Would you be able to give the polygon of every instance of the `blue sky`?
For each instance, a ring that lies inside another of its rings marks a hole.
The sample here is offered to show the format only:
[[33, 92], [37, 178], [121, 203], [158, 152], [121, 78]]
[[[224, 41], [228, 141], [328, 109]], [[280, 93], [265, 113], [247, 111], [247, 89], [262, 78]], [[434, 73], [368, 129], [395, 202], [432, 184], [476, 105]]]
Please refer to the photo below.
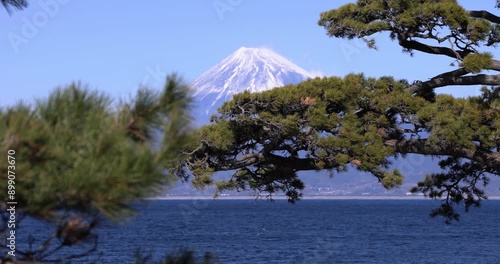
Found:
[[[360, 41], [350, 41], [327, 37], [323, 28], [316, 25], [320, 13], [352, 1], [341, 0], [329, 1], [285, 1], [241, 0], [125, 1], [111, 1], [41, 0], [30, 2], [30, 7], [23, 11], [16, 11], [10, 17], [4, 10], [0, 10], [0, 58], [5, 69], [0, 71], [0, 106], [12, 105], [21, 99], [31, 102], [33, 98], [46, 97], [55, 87], [79, 80], [93, 88], [108, 92], [112, 96], [123, 97], [134, 93], [140, 83], [158, 87], [165, 73], [179, 72], [187, 81], [191, 81], [240, 47], [269, 47], [306, 70], [341, 76], [353, 72], [375, 77], [389, 75], [410, 80], [425, 79], [451, 69], [451, 59], [418, 53], [413, 58], [401, 52], [401, 48], [384, 35], [377, 35], [379, 51], [370, 50]], [[494, 1], [465, 1], [460, 1], [466, 8], [487, 9], [497, 14], [499, 10], [494, 9]], [[458, 96], [478, 93], [464, 87], [457, 89], [447, 89]]]

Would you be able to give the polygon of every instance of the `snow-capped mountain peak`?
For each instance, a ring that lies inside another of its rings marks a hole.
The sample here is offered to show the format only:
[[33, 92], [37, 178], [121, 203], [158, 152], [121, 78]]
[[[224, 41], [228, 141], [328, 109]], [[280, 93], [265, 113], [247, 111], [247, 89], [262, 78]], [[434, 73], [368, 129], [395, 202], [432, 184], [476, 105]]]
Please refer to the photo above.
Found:
[[289, 84], [295, 84], [305, 80], [316, 76], [294, 64], [282, 56], [269, 49], [263, 48], [253, 48], [241, 47], [232, 54], [204, 73], [192, 83], [195, 97], [207, 108], [205, 112], [207, 114], [216, 106], [221, 105], [223, 101], [230, 100], [234, 94], [247, 90], [251, 92], [257, 92], [283, 86]]

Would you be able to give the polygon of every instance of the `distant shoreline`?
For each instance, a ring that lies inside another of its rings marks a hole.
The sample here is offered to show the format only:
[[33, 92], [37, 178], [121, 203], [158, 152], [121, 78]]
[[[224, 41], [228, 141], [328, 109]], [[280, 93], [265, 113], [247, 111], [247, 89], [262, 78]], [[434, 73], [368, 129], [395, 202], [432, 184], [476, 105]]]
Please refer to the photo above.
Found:
[[[422, 196], [409, 196], [371, 196], [365, 195], [367, 196], [306, 196], [300, 199], [305, 200], [430, 200], [432, 199]], [[216, 198], [212, 196], [165, 196], [161, 197], [155, 197], [145, 199], [147, 200], [253, 200], [257, 199], [255, 196], [220, 196]], [[272, 198], [276, 200], [285, 200], [288, 198], [285, 196], [273, 196]], [[492, 196], [487, 198], [490, 200], [500, 200], [500, 196]], [[263, 196], [258, 199], [265, 199], [267, 197]]]

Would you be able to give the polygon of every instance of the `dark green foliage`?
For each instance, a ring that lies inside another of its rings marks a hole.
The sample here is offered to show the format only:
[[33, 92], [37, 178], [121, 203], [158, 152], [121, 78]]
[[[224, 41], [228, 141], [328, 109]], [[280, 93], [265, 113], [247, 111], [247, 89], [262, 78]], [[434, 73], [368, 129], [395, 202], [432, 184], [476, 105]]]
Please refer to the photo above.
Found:
[[[17, 160], [16, 167], [18, 188], [16, 198], [21, 207], [26, 209], [28, 214], [47, 218], [56, 209], [73, 209], [79, 211], [86, 211], [96, 209], [114, 219], [130, 212], [126, 202], [154, 195], [164, 183], [173, 180], [163, 173], [163, 163], [177, 155], [174, 150], [185, 141], [188, 118], [184, 111], [190, 106], [185, 87], [176, 87], [176, 84], [168, 83], [162, 95], [148, 89], [140, 89], [132, 102], [112, 105], [110, 98], [97, 92], [92, 92], [78, 84], [73, 83], [64, 89], [59, 89], [52, 93], [47, 100], [40, 100], [31, 108], [21, 105], [5, 109], [0, 117], [0, 138], [4, 139], [1, 146], [1, 157], [5, 160], [8, 149], [15, 151]], [[154, 129], [161, 129], [165, 131], [164, 143], [160, 152], [151, 151]], [[7, 170], [4, 162], [0, 168], [4, 177]], [[0, 200], [7, 200], [4, 192]], [[167, 82], [178, 82], [170, 78]], [[5, 185], [7, 181], [3, 181], [0, 186]]]
[[492, 54], [488, 53], [480, 54], [482, 53], [475, 53], [467, 55], [462, 62], [462, 66], [469, 72], [473, 73], [477, 73], [492, 66]]
[[388, 32], [391, 39], [396, 40], [401, 47], [403, 51], [413, 55], [415, 51], [450, 57], [452, 66], [460, 66], [457, 69], [439, 74], [426, 81], [417, 83], [408, 88], [409, 92], [423, 97], [429, 100], [433, 100], [434, 94], [433, 89], [450, 85], [500, 85], [500, 75], [494, 75], [476, 74], [485, 70], [500, 71], [500, 61], [494, 60], [492, 54], [480, 50], [486, 47], [496, 47], [500, 34], [499, 27], [500, 17], [485, 10], [477, 10], [467, 11], [454, 0], [402, 0], [398, 1], [378, 0], [358, 0], [357, 2], [344, 5], [337, 9], [324, 12], [320, 15], [319, 25], [324, 27], [329, 36], [351, 39], [356, 38], [363, 38], [371, 48], [376, 48], [375, 38], [368, 39], [366, 38], [380, 32]]
[[[456, 0], [404, 0], [398, 1], [376, 0], [358, 0], [356, 4], [352, 3], [333, 10], [322, 13], [318, 24], [325, 28], [330, 36], [351, 38], [366, 37], [378, 32], [387, 31], [391, 32], [391, 38], [404, 41], [421, 38], [427, 38], [434, 39], [439, 42], [448, 41], [448, 39], [460, 38], [465, 40], [464, 50], [471, 49], [487, 39], [491, 28], [490, 24], [483, 20], [479, 20], [470, 16], [468, 12], [458, 4]], [[435, 33], [441, 31], [441, 27], [447, 27], [451, 32], [450, 36], [440, 37]], [[409, 52], [413, 48], [405, 47]]]
[[[92, 237], [90, 231], [102, 215], [116, 222], [133, 213], [130, 202], [158, 195], [163, 187], [176, 179], [167, 169], [175, 168], [182, 158], [180, 150], [190, 142], [189, 121], [190, 98], [187, 87], [175, 74], [167, 77], [165, 88], [161, 93], [145, 88], [139, 89], [136, 95], [128, 102], [113, 102], [107, 95], [87, 89], [77, 82], [56, 90], [47, 99], [39, 100], [32, 106], [21, 104], [0, 110], [0, 160], [7, 161], [7, 151], [15, 151], [15, 190], [16, 210], [21, 215], [26, 215], [57, 224], [61, 234], [56, 236], [63, 245], [72, 245]], [[14, 170], [5, 162], [0, 162], [0, 188], [7, 190], [7, 172]], [[6, 213], [7, 192], [1, 192], [0, 197], [1, 213]], [[47, 257], [44, 251], [32, 255], [32, 260], [40, 260]], [[161, 143], [153, 140], [163, 133]]]

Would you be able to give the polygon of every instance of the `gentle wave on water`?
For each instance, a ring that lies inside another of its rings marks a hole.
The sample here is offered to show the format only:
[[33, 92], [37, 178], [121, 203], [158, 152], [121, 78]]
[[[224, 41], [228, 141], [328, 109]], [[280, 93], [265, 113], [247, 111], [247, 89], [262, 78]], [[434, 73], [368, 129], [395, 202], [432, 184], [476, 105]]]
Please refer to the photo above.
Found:
[[[500, 264], [500, 201], [485, 201], [483, 207], [462, 215], [461, 222], [445, 225], [443, 219], [432, 219], [428, 216], [431, 209], [439, 205], [438, 201], [420, 200], [303, 200], [294, 205], [282, 200], [273, 202], [249, 200], [220, 200], [199, 199], [195, 200], [157, 200], [137, 205], [139, 215], [125, 223], [114, 225], [106, 223], [95, 231], [99, 234], [99, 253], [78, 263], [85, 263], [95, 259], [99, 263], [133, 263], [134, 252], [139, 249], [142, 254], [152, 254], [157, 260], [167, 253], [174, 253], [183, 248], [194, 249], [200, 255], [206, 251], [214, 253], [224, 263], [401, 263], [483, 263]], [[47, 228], [33, 223], [27, 223], [19, 233], [30, 231], [37, 234], [48, 233]]]

